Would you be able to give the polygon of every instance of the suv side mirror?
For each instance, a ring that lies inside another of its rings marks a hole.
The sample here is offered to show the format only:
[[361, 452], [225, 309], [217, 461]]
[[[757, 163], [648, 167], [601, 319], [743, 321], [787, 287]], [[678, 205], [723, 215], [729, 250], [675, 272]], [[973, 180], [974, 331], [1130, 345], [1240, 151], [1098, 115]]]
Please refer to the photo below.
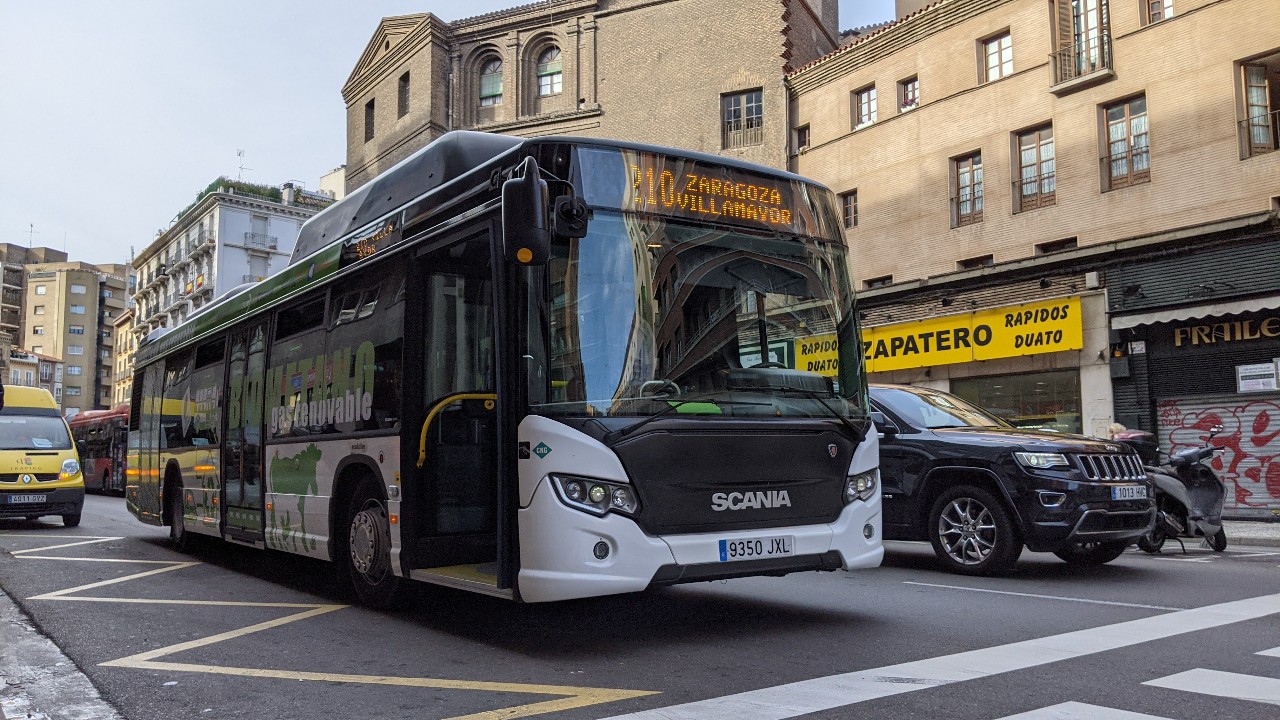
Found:
[[502, 221], [503, 243], [506, 259], [513, 264], [529, 266], [545, 264], [549, 257], [552, 233], [549, 224], [549, 198], [547, 184], [541, 177], [536, 161], [531, 157], [527, 157], [520, 166], [519, 174], [504, 182], [502, 186]]
[[891, 439], [898, 434], [898, 429], [895, 424], [891, 421], [881, 411], [871, 411], [870, 416], [877, 431], [879, 439]]

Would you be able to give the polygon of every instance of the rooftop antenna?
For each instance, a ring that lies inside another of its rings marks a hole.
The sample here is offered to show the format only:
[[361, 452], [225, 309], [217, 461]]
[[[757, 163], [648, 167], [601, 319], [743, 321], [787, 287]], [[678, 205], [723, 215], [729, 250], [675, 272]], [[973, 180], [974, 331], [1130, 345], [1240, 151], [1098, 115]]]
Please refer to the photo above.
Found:
[[32, 248], [32, 236], [40, 232], [34, 230], [34, 224], [30, 222], [28, 233], [28, 249]]
[[237, 155], [239, 159], [239, 168], [237, 176], [237, 182], [242, 181], [242, 175], [245, 170], [252, 170], [252, 168], [245, 168], [243, 159], [246, 152], [242, 149], [237, 149]]

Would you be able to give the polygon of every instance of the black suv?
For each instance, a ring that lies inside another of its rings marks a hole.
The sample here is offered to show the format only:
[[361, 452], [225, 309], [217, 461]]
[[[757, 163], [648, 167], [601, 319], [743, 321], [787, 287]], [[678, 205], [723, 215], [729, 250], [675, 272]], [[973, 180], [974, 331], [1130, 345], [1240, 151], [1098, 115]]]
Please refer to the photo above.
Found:
[[929, 540], [941, 561], [953, 572], [984, 576], [1009, 569], [1025, 547], [1033, 551], [1049, 551], [1071, 564], [1097, 565], [1112, 561], [1153, 526], [1156, 517], [1151, 487], [1139, 455], [1128, 445], [1088, 437], [1016, 428], [956, 396], [921, 387], [874, 385], [869, 389], [873, 415], [879, 433], [885, 540]]

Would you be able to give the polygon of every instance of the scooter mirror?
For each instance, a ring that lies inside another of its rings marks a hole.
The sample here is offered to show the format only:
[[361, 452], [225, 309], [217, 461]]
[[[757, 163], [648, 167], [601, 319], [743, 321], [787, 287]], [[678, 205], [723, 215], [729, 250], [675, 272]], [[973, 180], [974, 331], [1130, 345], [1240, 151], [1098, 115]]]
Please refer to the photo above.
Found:
[[1215, 425], [1210, 428], [1210, 439], [1219, 434], [1223, 431], [1223, 425]]

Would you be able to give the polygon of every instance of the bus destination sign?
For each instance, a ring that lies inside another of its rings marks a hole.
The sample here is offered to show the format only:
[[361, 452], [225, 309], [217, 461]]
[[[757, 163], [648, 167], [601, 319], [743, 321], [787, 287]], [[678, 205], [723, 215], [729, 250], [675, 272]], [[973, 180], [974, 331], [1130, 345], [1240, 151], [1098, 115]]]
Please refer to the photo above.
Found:
[[631, 182], [631, 193], [623, 209], [654, 214], [768, 227], [786, 230], [794, 230], [796, 215], [791, 184], [784, 180], [760, 177], [748, 172], [725, 167], [698, 167], [694, 160], [647, 153], [629, 154], [627, 166]]
[[372, 256], [377, 253], [397, 244], [403, 239], [398, 215], [388, 219], [379, 225], [365, 231], [347, 240], [342, 250], [341, 265], [348, 265], [352, 263]]

